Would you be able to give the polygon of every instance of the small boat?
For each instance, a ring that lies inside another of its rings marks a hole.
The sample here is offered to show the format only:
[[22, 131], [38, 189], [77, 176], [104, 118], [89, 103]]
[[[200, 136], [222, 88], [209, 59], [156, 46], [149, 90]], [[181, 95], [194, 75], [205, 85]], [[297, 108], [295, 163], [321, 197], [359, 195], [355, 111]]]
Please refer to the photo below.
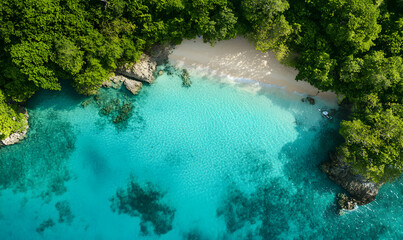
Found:
[[332, 117], [328, 111], [326, 110], [324, 110], [318, 109], [319, 112], [321, 112], [323, 118], [324, 117], [328, 119], [332, 119]]

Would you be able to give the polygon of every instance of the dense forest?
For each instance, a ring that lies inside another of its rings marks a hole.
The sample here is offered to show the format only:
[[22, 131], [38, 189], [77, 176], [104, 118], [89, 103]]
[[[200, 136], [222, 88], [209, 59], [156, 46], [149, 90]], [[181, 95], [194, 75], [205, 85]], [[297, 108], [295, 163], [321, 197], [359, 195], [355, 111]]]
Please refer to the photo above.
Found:
[[122, 64], [138, 60], [141, 54], [155, 44], [162, 43], [178, 44], [184, 39], [190, 39], [202, 34], [205, 42], [213, 44], [218, 41], [233, 38], [239, 35], [245, 36], [261, 51], [274, 51], [279, 60], [300, 70], [296, 80], [307, 81], [323, 91], [331, 90], [344, 97], [343, 102], [352, 104], [352, 113], [349, 120], [341, 122], [340, 133], [346, 141], [337, 150], [356, 171], [377, 182], [392, 181], [400, 176], [403, 171], [403, 22], [403, 0], [1, 0], [0, 8], [0, 139], [4, 139], [14, 132], [23, 127], [19, 107], [40, 89], [61, 90], [60, 79], [68, 79], [79, 93], [88, 95], [96, 93], [102, 82]]

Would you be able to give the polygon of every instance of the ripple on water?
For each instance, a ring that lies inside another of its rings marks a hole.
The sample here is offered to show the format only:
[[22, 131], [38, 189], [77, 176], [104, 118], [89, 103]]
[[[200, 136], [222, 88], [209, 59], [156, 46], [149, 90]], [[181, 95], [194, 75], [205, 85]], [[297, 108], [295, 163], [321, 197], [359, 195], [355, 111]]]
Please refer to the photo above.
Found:
[[376, 201], [342, 216], [338, 216], [335, 195], [342, 190], [329, 180], [319, 169], [318, 165], [327, 158], [327, 152], [334, 149], [341, 140], [338, 134], [338, 120], [328, 121], [320, 116], [317, 108], [332, 108], [318, 98], [316, 107], [300, 101], [301, 96], [286, 93], [280, 89], [234, 82], [229, 84], [219, 79], [191, 76], [191, 87], [182, 87], [182, 78], [171, 68], [153, 84], [144, 87], [138, 96], [128, 95], [125, 89], [101, 90], [98, 101], [75, 95], [68, 86], [60, 93], [41, 92], [31, 101], [29, 109], [31, 127], [27, 138], [22, 143], [0, 149], [0, 230], [0, 239], [177, 239], [403, 239], [403, 208], [399, 201], [403, 196], [403, 179], [383, 187]]

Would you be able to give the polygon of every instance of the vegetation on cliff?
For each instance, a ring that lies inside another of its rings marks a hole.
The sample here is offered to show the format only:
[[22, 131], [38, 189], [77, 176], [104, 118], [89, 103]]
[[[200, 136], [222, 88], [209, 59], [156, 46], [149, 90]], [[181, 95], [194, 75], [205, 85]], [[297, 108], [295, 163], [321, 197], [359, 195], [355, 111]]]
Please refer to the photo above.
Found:
[[15, 131], [24, 130], [27, 123], [24, 117], [24, 114], [19, 112], [19, 108], [17, 105], [13, 104], [7, 104], [5, 101], [5, 97], [1, 90], [0, 91], [0, 140], [2, 140], [6, 138]]
[[377, 182], [393, 180], [403, 172], [403, 109], [403, 59], [403, 0], [248, 0], [40, 0], [2, 0], [0, 4], [0, 130], [2, 139], [21, 128], [20, 121], [12, 121], [22, 117], [16, 110], [15, 103], [24, 102], [40, 89], [61, 90], [59, 79], [69, 79], [78, 92], [84, 94], [94, 94], [108, 75], [124, 63], [137, 61], [142, 53], [156, 43], [170, 42], [177, 44], [182, 40], [202, 35], [204, 40], [211, 43], [232, 38], [239, 34], [246, 36], [262, 51], [275, 51], [279, 59], [297, 68], [299, 72], [297, 79], [307, 81], [321, 90], [331, 90], [345, 96], [345, 101], [354, 104], [352, 118], [342, 123], [340, 132], [346, 140], [339, 150], [356, 171]]

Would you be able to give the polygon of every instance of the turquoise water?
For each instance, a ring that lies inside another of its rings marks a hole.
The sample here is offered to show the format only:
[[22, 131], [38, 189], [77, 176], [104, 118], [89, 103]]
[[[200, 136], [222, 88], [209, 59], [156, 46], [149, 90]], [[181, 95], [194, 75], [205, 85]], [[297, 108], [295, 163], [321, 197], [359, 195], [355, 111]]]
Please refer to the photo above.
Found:
[[[163, 74], [153, 85], [144, 87], [138, 96], [131, 96], [124, 88], [103, 90], [96, 100], [79, 96], [66, 84], [62, 92], [41, 92], [31, 100], [28, 107], [31, 127], [27, 139], [16, 145], [0, 148], [0, 239], [306, 239], [403, 239], [403, 179], [383, 187], [375, 202], [341, 216], [337, 215], [336, 194], [342, 190], [328, 179], [319, 169], [318, 165], [327, 158], [327, 152], [334, 149], [341, 139], [338, 135], [338, 120], [329, 121], [321, 117], [317, 108], [334, 108], [321, 100], [314, 107], [300, 101], [301, 96], [278, 89], [253, 84], [192, 76], [192, 87], [184, 88], [179, 76]], [[113, 122], [119, 114], [128, 117], [117, 124]], [[128, 109], [133, 109], [129, 115], [122, 114]], [[89, 105], [81, 107], [83, 100]]]

